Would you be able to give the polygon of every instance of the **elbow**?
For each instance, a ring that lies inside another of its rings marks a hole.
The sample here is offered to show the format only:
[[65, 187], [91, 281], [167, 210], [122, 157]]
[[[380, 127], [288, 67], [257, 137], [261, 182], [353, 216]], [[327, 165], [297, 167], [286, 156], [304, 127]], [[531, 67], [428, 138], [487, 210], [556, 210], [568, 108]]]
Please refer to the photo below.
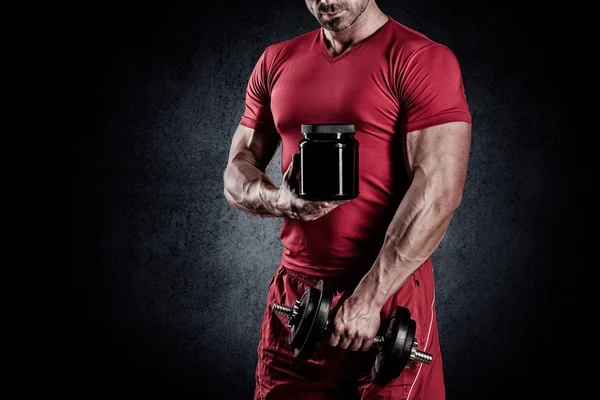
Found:
[[449, 174], [436, 174], [427, 179], [420, 180], [423, 190], [423, 199], [425, 207], [438, 216], [445, 218], [452, 215], [462, 202], [463, 188], [464, 180], [455, 177]]
[[448, 209], [453, 212], [461, 205], [463, 195], [464, 179], [463, 177], [446, 180], [448, 181], [443, 187], [443, 192], [445, 200], [447, 204]]
[[224, 196], [228, 204], [233, 207], [234, 207], [238, 206], [233, 197], [226, 188], [223, 190]]
[[234, 206], [232, 207], [237, 207], [237, 202], [236, 202], [231, 181], [232, 181], [229, 175], [230, 175], [228, 168], [226, 168], [223, 175], [223, 193], [225, 198], [229, 205]]
[[425, 179], [425, 199], [433, 208], [440, 215], [444, 217], [451, 217], [462, 202], [464, 182], [466, 178], [464, 174], [457, 173], [454, 169], [448, 168], [439, 168], [440, 173], [430, 175], [429, 179]]
[[462, 201], [462, 185], [445, 185], [442, 189], [437, 191], [437, 193], [434, 197], [434, 208], [439, 211], [437, 212], [441, 215], [445, 217], [449, 217], [453, 215], [456, 210], [460, 205]]

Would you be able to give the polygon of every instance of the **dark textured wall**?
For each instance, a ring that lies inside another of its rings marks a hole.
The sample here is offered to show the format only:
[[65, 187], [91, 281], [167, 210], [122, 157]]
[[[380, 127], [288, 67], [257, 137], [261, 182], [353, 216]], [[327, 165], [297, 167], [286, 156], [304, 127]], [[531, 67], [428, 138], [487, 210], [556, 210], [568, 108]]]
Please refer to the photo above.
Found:
[[[222, 178], [231, 138], [243, 111], [246, 81], [258, 57], [265, 46], [319, 27], [302, 2], [267, 1], [239, 2], [223, 0], [189, 9], [171, 2], [169, 8], [95, 8], [92, 19], [74, 19], [77, 28], [69, 31], [73, 75], [79, 90], [74, 102], [79, 124], [73, 135], [58, 138], [64, 153], [57, 165], [58, 264], [63, 267], [59, 282], [64, 299], [60, 334], [64, 344], [54, 373], [70, 377], [61, 388], [76, 393], [122, 394], [168, 398], [249, 399], [253, 390], [258, 329], [265, 305], [266, 288], [281, 256], [280, 220], [253, 218], [228, 206], [223, 196]], [[557, 18], [519, 2], [484, 6], [480, 2], [379, 0], [380, 7], [393, 18], [452, 48], [459, 60], [474, 121], [472, 151], [463, 201], [434, 257], [437, 282], [437, 309], [449, 399], [526, 398], [524, 392], [544, 390], [544, 386], [529, 385], [515, 390], [515, 382], [529, 382], [533, 371], [539, 372], [552, 339], [546, 333], [564, 247], [560, 239], [566, 207], [566, 159], [561, 148], [559, 90], [553, 79], [559, 67], [551, 55], [557, 37], [549, 27]], [[279, 151], [268, 173], [278, 185], [281, 180]]]

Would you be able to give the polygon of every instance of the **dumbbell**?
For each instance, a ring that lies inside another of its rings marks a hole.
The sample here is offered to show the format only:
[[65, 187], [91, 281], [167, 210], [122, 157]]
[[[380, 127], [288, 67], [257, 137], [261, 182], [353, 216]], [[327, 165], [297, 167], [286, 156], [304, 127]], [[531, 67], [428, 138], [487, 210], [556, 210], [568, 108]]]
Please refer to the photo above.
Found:
[[[398, 306], [392, 312], [385, 325], [384, 333], [374, 338], [373, 347], [377, 352], [371, 371], [371, 381], [378, 386], [385, 386], [393, 379], [397, 378], [404, 368], [409, 368], [413, 361], [429, 364], [433, 361], [432, 355], [417, 349], [419, 343], [415, 340], [416, 322], [410, 318], [410, 312], [406, 307]], [[290, 330], [288, 342], [298, 359], [306, 360], [312, 355], [316, 346], [324, 332], [332, 332], [332, 322], [329, 316], [332, 297], [323, 280], [320, 280], [316, 286], [307, 288], [299, 300], [295, 300], [290, 307], [275, 302], [271, 307], [271, 312], [287, 317], [286, 325]]]

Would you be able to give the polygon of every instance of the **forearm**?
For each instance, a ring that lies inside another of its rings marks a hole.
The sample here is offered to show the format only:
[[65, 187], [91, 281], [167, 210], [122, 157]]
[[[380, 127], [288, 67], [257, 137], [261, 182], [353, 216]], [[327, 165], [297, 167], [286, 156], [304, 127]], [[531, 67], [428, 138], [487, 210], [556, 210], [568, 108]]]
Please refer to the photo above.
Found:
[[390, 224], [381, 250], [373, 266], [362, 280], [355, 291], [358, 296], [380, 308], [427, 259], [431, 256], [442, 240], [454, 212], [460, 201], [460, 188], [452, 188], [441, 183], [437, 184], [432, 182], [421, 174], [415, 180], [407, 192]]
[[275, 208], [278, 189], [264, 172], [246, 160], [240, 158], [232, 161], [228, 166], [224, 174], [224, 193], [229, 204], [252, 215], [264, 218], [279, 216]]

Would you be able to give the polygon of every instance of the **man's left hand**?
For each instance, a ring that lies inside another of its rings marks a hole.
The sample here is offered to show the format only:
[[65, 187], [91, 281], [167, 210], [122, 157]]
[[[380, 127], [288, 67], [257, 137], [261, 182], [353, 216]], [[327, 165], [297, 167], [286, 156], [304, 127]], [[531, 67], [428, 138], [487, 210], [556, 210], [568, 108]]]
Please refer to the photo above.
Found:
[[337, 311], [332, 321], [333, 327], [329, 340], [330, 346], [338, 346], [344, 349], [368, 351], [372, 344], [380, 325], [380, 314], [381, 308], [355, 295], [353, 295], [344, 301]]

